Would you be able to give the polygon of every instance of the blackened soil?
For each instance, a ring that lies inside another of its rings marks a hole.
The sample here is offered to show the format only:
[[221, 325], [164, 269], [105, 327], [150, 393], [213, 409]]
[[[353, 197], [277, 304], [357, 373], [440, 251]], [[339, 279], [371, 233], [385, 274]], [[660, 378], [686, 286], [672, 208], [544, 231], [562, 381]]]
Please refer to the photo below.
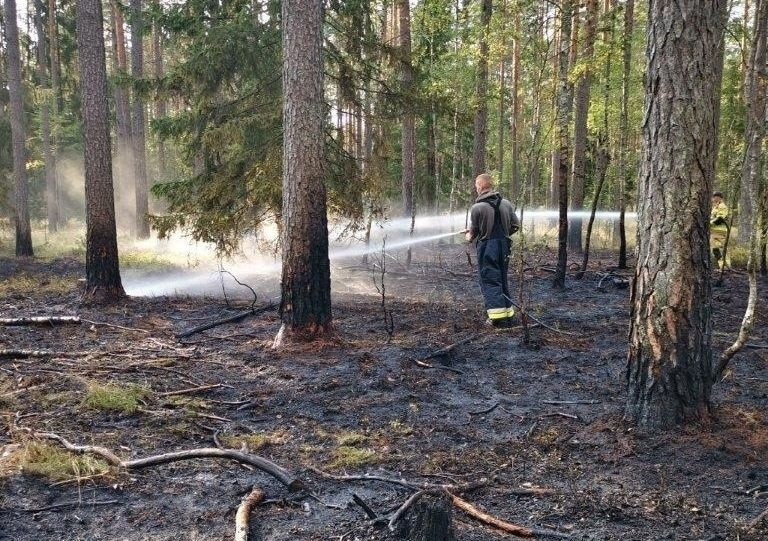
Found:
[[[264, 489], [267, 500], [251, 514], [251, 539], [268, 540], [390, 539], [386, 524], [371, 524], [351, 498], [354, 492], [383, 517], [399, 506], [413, 491], [391, 483], [330, 480], [310, 468], [338, 474], [372, 473], [424, 483], [462, 483], [492, 477], [488, 484], [461, 496], [484, 511], [512, 523], [570, 534], [574, 540], [768, 540], [768, 519], [749, 529], [749, 525], [768, 505], [768, 350], [751, 349], [736, 357], [725, 380], [717, 385], [712, 422], [660, 434], [639, 434], [622, 420], [629, 292], [597, 272], [609, 264], [607, 256], [581, 281], [571, 278], [566, 292], [553, 292], [546, 266], [552, 255], [543, 252], [526, 262], [525, 289], [529, 313], [559, 332], [540, 326], [531, 329], [533, 348], [523, 344], [523, 329], [492, 330], [485, 327], [477, 287], [463, 251], [457, 247], [421, 248], [410, 271], [391, 264], [386, 280], [386, 309], [393, 314], [394, 332], [389, 337], [371, 271], [352, 264], [338, 271], [335, 284], [368, 284], [336, 296], [334, 310], [338, 340], [319, 345], [288, 345], [275, 352], [270, 346], [280, 324], [274, 311], [176, 341], [175, 332], [233, 312], [221, 300], [197, 298], [130, 299], [116, 306], [81, 306], [77, 280], [84, 271], [76, 261], [0, 263], [0, 285], [22, 272], [40, 281], [42, 287], [9, 294], [0, 301], [0, 316], [77, 314], [86, 319], [145, 331], [91, 324], [53, 327], [0, 327], [0, 348], [45, 349], [56, 353], [47, 359], [0, 360], [0, 540], [231, 540], [236, 506], [254, 484]], [[26, 430], [55, 432], [79, 444], [102, 445], [129, 459], [180, 449], [214, 446], [214, 435], [224, 444], [252, 434], [253, 452], [281, 464], [307, 483], [315, 497], [290, 493], [273, 478], [226, 461], [196, 460], [60, 483], [19, 470], [20, 456], [32, 438]], [[723, 350], [738, 328], [747, 297], [745, 276], [728, 275], [724, 286], [714, 290], [714, 354]], [[90, 408], [84, 400], [90, 386], [109, 383], [141, 386], [146, 392], [136, 413], [114, 413]], [[455, 509], [454, 520], [459, 540], [494, 540], [506, 536]], [[455, 369], [427, 368], [413, 360], [481, 331], [479, 338], [427, 363]], [[534, 498], [510, 494], [519, 486], [554, 489], [554, 495]], [[768, 339], [765, 313], [760, 310], [753, 343]], [[72, 289], [52, 293], [43, 283], [64, 278]], [[207, 385], [220, 386], [178, 395], [161, 394]], [[521, 284], [513, 278], [516, 299]]]

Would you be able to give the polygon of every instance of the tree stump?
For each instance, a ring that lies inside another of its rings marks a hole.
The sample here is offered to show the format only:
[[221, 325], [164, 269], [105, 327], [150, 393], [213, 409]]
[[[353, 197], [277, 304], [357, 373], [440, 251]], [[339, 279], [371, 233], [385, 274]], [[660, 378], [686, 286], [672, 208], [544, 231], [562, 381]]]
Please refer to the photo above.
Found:
[[405, 541], [454, 541], [455, 537], [452, 522], [452, 504], [445, 495], [433, 495], [425, 494], [414, 504], [402, 522], [396, 538]]

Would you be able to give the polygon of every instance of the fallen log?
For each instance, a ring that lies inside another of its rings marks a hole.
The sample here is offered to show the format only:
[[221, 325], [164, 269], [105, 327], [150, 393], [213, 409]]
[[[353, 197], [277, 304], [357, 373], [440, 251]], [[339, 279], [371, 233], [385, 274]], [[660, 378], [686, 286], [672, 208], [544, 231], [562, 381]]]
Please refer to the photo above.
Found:
[[77, 316], [37, 316], [35, 317], [1, 318], [0, 319], [0, 326], [23, 326], [46, 325], [50, 326], [60, 324], [81, 324], [81, 319]]
[[250, 493], [243, 498], [238, 508], [235, 519], [235, 532], [234, 541], [247, 541], [249, 530], [249, 519], [252, 508], [261, 503], [264, 499], [264, 493], [258, 487], [254, 486]]
[[0, 349], [0, 359], [18, 359], [34, 357], [36, 358], [52, 356], [54, 353], [50, 351], [40, 350], [11, 349]]
[[185, 460], [203, 458], [220, 458], [232, 460], [252, 466], [274, 477], [292, 491], [304, 489], [304, 483], [282, 467], [262, 457], [228, 449], [202, 448], [176, 451], [133, 460], [123, 460], [107, 448], [99, 446], [73, 444], [59, 434], [44, 432], [32, 432], [33, 436], [57, 441], [67, 449], [73, 452], [84, 454], [88, 453], [98, 455], [114, 466], [128, 470], [134, 470]]
[[176, 339], [186, 338], [200, 332], [214, 328], [225, 324], [238, 322], [250, 316], [255, 316], [275, 308], [277, 307], [276, 303], [271, 302], [268, 305], [258, 309], [245, 311], [222, 319], [218, 319], [207, 323], [196, 326], [176, 334]]

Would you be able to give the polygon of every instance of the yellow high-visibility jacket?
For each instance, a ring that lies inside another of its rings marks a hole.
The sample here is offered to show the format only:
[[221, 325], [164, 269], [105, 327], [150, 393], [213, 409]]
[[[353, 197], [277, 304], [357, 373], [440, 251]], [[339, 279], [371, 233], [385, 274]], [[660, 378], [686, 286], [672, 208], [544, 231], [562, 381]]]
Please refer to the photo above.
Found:
[[729, 214], [728, 208], [723, 201], [712, 207], [710, 218], [710, 231], [725, 232], [727, 231], [727, 222]]

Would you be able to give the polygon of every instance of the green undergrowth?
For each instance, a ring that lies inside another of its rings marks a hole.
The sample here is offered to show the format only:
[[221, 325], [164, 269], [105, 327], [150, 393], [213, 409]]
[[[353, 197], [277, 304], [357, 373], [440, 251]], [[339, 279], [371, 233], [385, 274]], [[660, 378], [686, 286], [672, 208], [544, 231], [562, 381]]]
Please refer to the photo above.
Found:
[[119, 385], [111, 383], [105, 384], [92, 383], [88, 387], [83, 403], [88, 407], [96, 410], [129, 414], [135, 413], [138, 409], [140, 405], [140, 401], [147, 397], [149, 393], [148, 389], [137, 385]]
[[22, 445], [6, 458], [5, 474], [15, 470], [28, 474], [45, 478], [52, 481], [64, 481], [96, 476], [106, 475], [110, 470], [109, 465], [104, 461], [88, 455], [76, 455], [47, 443], [37, 442], [29, 442]]

